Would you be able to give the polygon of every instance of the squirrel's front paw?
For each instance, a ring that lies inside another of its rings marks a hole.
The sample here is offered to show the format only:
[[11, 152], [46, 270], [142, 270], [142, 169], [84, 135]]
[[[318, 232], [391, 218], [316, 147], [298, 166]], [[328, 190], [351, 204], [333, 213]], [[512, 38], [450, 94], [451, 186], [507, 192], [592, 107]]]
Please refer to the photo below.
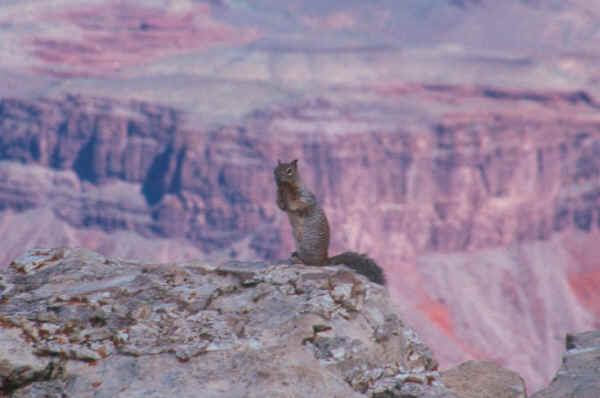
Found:
[[278, 197], [276, 201], [277, 206], [282, 210], [285, 211], [285, 204], [283, 200], [283, 199]]

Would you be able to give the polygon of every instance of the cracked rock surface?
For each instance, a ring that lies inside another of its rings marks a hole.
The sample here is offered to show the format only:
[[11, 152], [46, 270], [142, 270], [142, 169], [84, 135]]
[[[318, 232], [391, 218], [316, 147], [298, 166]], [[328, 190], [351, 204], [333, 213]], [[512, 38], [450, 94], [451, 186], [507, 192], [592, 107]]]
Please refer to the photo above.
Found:
[[94, 396], [101, 397], [205, 397], [295, 397], [303, 396], [352, 397], [455, 398], [459, 396], [442, 385], [433, 354], [411, 329], [404, 325], [389, 301], [386, 290], [343, 267], [308, 267], [294, 265], [238, 262], [215, 266], [199, 263], [173, 264], [151, 264], [106, 258], [86, 249], [44, 249], [30, 251], [13, 261], [0, 276], [0, 394], [22, 397]]
[[531, 396], [534, 398], [560, 398], [564, 397], [585, 398], [596, 398], [600, 397], [600, 331], [590, 331], [576, 334], [568, 334], [566, 337], [566, 351], [563, 357], [561, 366], [556, 375], [548, 387]]
[[525, 383], [521, 376], [515, 372], [503, 368], [494, 363], [486, 361], [476, 361], [472, 360], [463, 363], [451, 369], [442, 372], [442, 380], [445, 385], [455, 391], [463, 398], [527, 398]]

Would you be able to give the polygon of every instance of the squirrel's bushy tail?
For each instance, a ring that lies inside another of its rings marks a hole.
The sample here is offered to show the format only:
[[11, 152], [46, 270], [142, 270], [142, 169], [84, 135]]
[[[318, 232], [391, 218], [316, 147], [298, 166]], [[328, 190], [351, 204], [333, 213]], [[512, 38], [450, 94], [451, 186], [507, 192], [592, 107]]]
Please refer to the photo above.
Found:
[[365, 255], [354, 252], [345, 252], [338, 255], [331, 257], [328, 262], [335, 265], [345, 265], [352, 269], [356, 272], [367, 277], [370, 280], [378, 284], [385, 285], [386, 282], [384, 273], [381, 267], [380, 267], [370, 258]]

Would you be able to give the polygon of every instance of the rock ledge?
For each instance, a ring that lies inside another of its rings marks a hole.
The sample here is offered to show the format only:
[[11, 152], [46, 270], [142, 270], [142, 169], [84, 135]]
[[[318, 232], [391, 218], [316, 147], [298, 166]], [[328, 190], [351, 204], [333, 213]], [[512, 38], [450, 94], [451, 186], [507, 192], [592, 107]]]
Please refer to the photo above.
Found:
[[286, 397], [309, 396], [347, 397], [458, 397], [442, 385], [433, 355], [412, 330], [404, 325], [389, 302], [386, 290], [343, 267], [304, 267], [262, 263], [230, 263], [220, 266], [194, 263], [180, 264], [151, 264], [106, 258], [86, 249], [42, 249], [30, 251], [13, 261], [0, 277], [0, 393], [20, 397], [48, 396], [153, 397], [171, 396], [196, 397], [201, 390], [203, 397]]

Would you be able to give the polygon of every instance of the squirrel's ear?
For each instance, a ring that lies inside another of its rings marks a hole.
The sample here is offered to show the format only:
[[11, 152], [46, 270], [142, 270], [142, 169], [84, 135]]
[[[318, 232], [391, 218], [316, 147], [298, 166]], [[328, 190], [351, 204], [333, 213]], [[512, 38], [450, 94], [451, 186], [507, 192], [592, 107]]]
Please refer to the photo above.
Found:
[[281, 161], [282, 160], [278, 159], [278, 165], [281, 165]]
[[295, 159], [290, 163], [296, 168], [297, 168], [297, 164], [298, 160], [296, 159]]

